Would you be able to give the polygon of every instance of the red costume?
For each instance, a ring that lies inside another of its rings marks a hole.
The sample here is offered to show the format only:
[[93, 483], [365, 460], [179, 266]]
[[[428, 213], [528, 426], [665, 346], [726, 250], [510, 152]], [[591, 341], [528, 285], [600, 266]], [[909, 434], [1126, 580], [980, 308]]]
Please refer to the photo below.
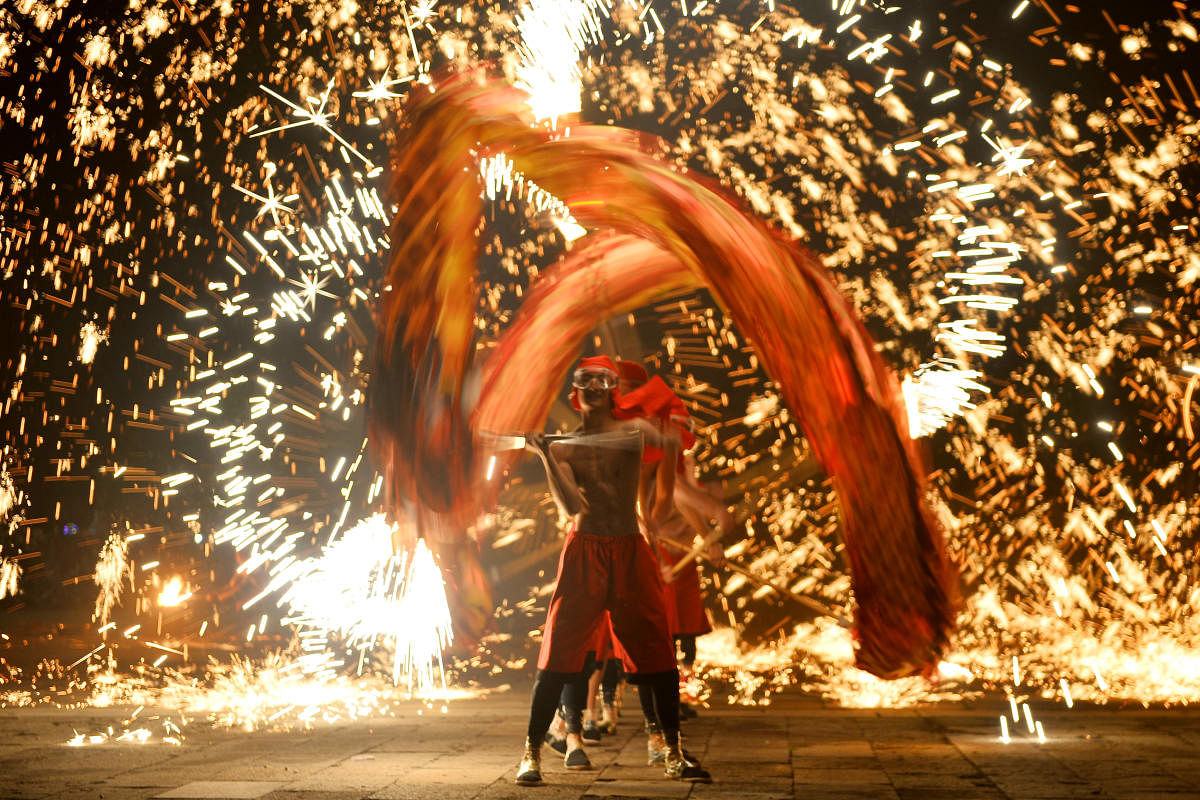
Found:
[[675, 669], [675, 659], [662, 583], [654, 557], [644, 539], [635, 533], [627, 536], [597, 536], [573, 530], [569, 532], [560, 558], [556, 586], [550, 602], [538, 664], [539, 669], [557, 672], [578, 672], [583, 668], [587, 652], [595, 647], [610, 618], [615, 653], [629, 673], [657, 673]]
[[[681, 569], [671, 583], [664, 585], [669, 596], [668, 611], [672, 635], [703, 635], [712, 630], [704, 610], [700, 588], [699, 571], [696, 565], [692, 564]], [[670, 568], [686, 554], [673, 548], [660, 545], [659, 552], [663, 566]]]

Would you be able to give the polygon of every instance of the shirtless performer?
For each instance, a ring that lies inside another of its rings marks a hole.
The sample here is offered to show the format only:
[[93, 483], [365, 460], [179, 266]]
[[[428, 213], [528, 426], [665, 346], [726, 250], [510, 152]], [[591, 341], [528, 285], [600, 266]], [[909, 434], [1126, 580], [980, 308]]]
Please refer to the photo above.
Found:
[[[616, 651], [624, 663], [630, 682], [648, 688], [653, 699], [655, 713], [667, 743], [664, 775], [685, 781], [709, 781], [709, 775], [699, 764], [684, 757], [680, 735], [678, 675], [657, 562], [639, 531], [636, 512], [639, 470], [644, 442], [660, 446], [666, 444], [661, 432], [644, 420], [620, 420], [612, 413], [618, 371], [609, 357], [584, 358], [573, 377], [573, 396], [580, 409], [582, 425], [574, 438], [549, 442], [543, 434], [531, 434], [526, 447], [542, 458], [552, 495], [562, 511], [574, 518], [559, 563], [556, 587], [550, 601], [534, 686], [524, 754], [516, 775], [518, 785], [541, 785], [540, 746], [557, 708], [563, 685], [582, 670], [587, 647], [608, 610]], [[656, 489], [665, 497], [673, 494], [674, 470], [663, 470], [668, 475]], [[569, 732], [568, 754], [580, 749], [579, 730]], [[652, 517], [643, 521], [652, 531], [659, 520]]]

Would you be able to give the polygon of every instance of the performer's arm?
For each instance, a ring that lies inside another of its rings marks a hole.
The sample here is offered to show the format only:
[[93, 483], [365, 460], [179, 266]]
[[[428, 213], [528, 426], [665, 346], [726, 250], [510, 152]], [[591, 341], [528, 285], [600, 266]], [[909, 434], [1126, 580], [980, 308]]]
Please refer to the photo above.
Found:
[[727, 507], [715, 498], [693, 479], [683, 478], [677, 481], [675, 489], [675, 501], [678, 508], [696, 531], [705, 534], [709, 529], [709, 520], [715, 520], [719, 536], [706, 536], [709, 540], [706, 556], [717, 567], [723, 566], [725, 559], [721, 539], [728, 535], [735, 526], [735, 521]]
[[[678, 457], [680, 444], [678, 433], [672, 429], [665, 432], [646, 420], [638, 419], [637, 426], [642, 432], [647, 444], [661, 449], [664, 454], [662, 460], [657, 462], [652, 481], [644, 479], [639, 482], [639, 500], [644, 520], [651, 535], [656, 536], [659, 527], [669, 519], [672, 513], [675, 484], [675, 471], [674, 466]], [[643, 478], [648, 477], [643, 470]]]
[[663, 524], [671, 517], [674, 500], [676, 477], [675, 465], [679, 451], [679, 444], [677, 440], [665, 439], [660, 446], [664, 452], [664, 457], [658, 466], [655, 484], [655, 501], [650, 520], [651, 527], [656, 533]]
[[582, 512], [586, 504], [569, 464], [559, 459], [552, 451], [543, 434], [534, 432], [527, 437], [526, 449], [536, 453], [541, 459], [546, 471], [551, 495], [562, 512], [570, 517]]

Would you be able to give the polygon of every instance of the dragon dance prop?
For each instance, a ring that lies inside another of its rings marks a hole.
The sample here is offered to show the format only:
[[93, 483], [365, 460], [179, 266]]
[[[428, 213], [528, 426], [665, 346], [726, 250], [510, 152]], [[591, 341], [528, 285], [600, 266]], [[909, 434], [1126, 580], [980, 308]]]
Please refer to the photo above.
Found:
[[[943, 538], [924, 501], [925, 479], [897, 382], [826, 270], [807, 251], [778, 237], [715, 186], [646, 152], [654, 141], [620, 128], [576, 124], [556, 132], [534, 126], [526, 94], [473, 72], [447, 76], [411, 96], [396, 142], [393, 185], [392, 256], [378, 313], [379, 330], [370, 398], [370, 436], [393, 504], [433, 509], [440, 516], [468, 521], [495, 496], [485, 464], [497, 454], [486, 446], [488, 432], [540, 428], [585, 335], [600, 322], [684, 287], [705, 286], [747, 336], [837, 489], [855, 600], [856, 665], [884, 679], [927, 672], [936, 664], [952, 632], [957, 605], [956, 574], [945, 553]], [[477, 159], [502, 152], [525, 177], [561, 199], [581, 225], [603, 232], [536, 282], [513, 322], [484, 359], [475, 322], [477, 229], [482, 217]]]

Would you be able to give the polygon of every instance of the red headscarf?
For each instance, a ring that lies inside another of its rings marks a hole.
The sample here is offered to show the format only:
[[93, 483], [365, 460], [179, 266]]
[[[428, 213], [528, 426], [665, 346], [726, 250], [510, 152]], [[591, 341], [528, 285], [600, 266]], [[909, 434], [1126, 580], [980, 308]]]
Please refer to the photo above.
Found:
[[634, 383], [640, 386], [646, 383], [649, 379], [648, 373], [642, 365], [636, 362], [624, 360], [619, 360], [616, 365], [618, 370], [620, 380], [628, 381]]
[[[696, 440], [691, 428], [690, 415], [682, 401], [659, 376], [650, 377], [642, 365], [629, 361], [619, 361], [617, 367], [621, 378], [641, 385], [618, 397], [613, 413], [621, 418], [641, 417], [653, 420], [665, 428], [669, 423], [677, 429], [681, 438], [681, 452], [692, 448]], [[643, 452], [643, 462], [654, 462], [663, 458], [663, 451], [659, 448], [648, 445]]]
[[576, 370], [586, 369], [592, 371], [608, 371], [615, 377], [619, 376], [619, 371], [616, 363], [608, 355], [601, 355], [582, 358]]

